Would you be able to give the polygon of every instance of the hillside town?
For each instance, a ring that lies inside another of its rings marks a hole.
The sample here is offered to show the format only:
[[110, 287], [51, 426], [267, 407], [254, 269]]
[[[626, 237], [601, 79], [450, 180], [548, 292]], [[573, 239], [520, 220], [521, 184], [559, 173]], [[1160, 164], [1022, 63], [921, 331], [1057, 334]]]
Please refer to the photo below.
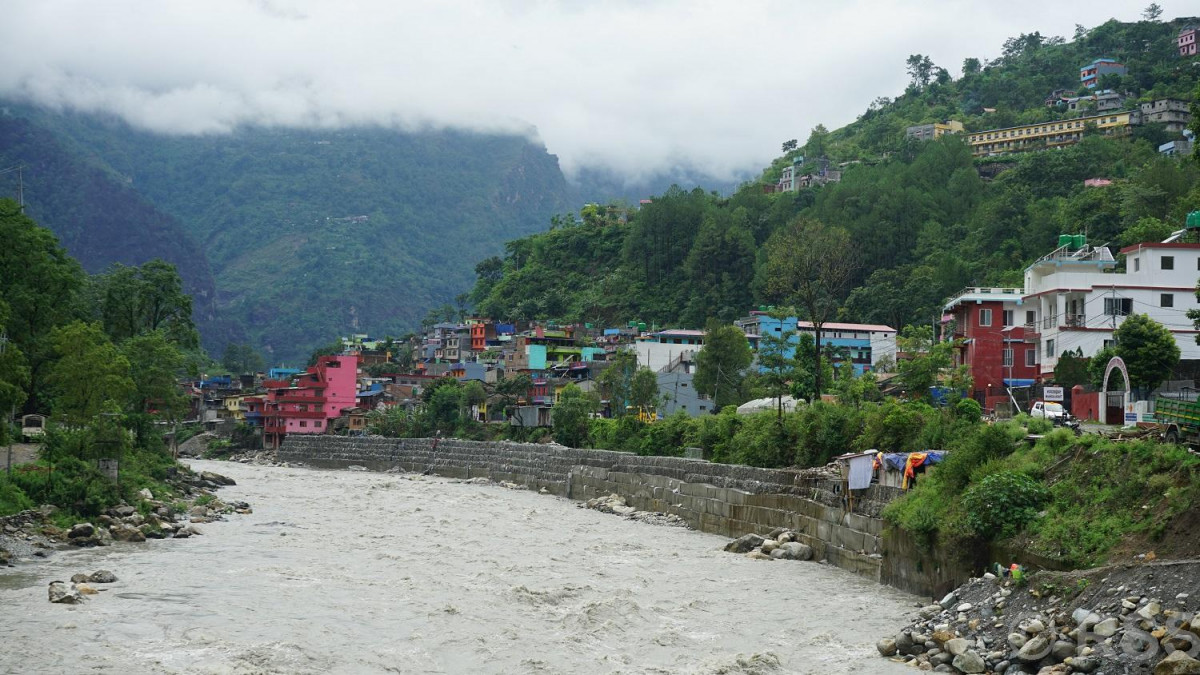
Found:
[[[212, 429], [245, 423], [261, 436], [262, 447], [277, 447], [290, 434], [365, 434], [368, 412], [399, 406], [415, 410], [423, 405], [422, 392], [441, 377], [481, 384], [488, 396], [470, 407], [475, 421], [535, 427], [551, 427], [553, 409], [567, 384], [601, 397], [600, 376], [622, 352], [636, 357], [636, 367], [654, 372], [659, 392], [653, 409], [634, 411], [649, 422], [679, 413], [693, 416], [717, 412], [712, 397], [698, 391], [694, 381], [697, 354], [704, 348], [706, 331], [695, 328], [664, 328], [633, 320], [624, 326], [505, 321], [487, 317], [466, 317], [460, 322], [430, 322], [422, 332], [402, 341], [357, 334], [340, 338], [341, 353], [318, 356], [308, 369], [273, 368], [264, 373], [208, 377], [192, 383], [194, 418]], [[1087, 359], [1114, 345], [1116, 331], [1131, 314], [1144, 314], [1170, 330], [1182, 354], [1178, 374], [1200, 365], [1200, 350], [1188, 312], [1198, 307], [1193, 280], [1200, 267], [1200, 212], [1189, 214], [1186, 225], [1164, 241], [1139, 243], [1115, 251], [1105, 244], [1090, 244], [1084, 235], [1062, 235], [1054, 248], [1025, 269], [1023, 287], [969, 287], [947, 299], [938, 322], [938, 340], [954, 345], [954, 365], [967, 367], [973, 386], [962, 395], [977, 400], [985, 411], [1009, 416], [1026, 410], [1055, 379], [1056, 368], [1063, 353]], [[912, 356], [898, 350], [896, 327], [837, 321], [821, 325], [821, 348], [840, 377], [860, 377], [869, 372], [893, 396], [913, 393], [886, 386], [895, 376], [895, 364]], [[1128, 387], [1102, 392], [1078, 384], [1062, 398], [1076, 418], [1110, 424], [1154, 420], [1151, 392], [1132, 393]], [[766, 335], [794, 344], [816, 332], [813, 323], [772, 307], [758, 307], [735, 322], [756, 356]], [[496, 384], [522, 374], [529, 377], [529, 389], [519, 393], [513, 406], [497, 405]], [[600, 417], [624, 414], [632, 402], [600, 399]], [[1163, 383], [1163, 392], [1192, 387], [1193, 378], [1178, 377]], [[759, 410], [751, 401], [745, 411]]]

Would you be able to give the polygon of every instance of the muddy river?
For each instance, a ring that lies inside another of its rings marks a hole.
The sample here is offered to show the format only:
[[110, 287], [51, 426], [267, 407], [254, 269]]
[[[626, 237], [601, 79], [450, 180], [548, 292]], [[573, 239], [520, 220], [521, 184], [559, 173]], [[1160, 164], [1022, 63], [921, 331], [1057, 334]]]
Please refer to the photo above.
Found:
[[[195, 462], [193, 466], [223, 473], [239, 481], [220, 496], [251, 502], [255, 513], [200, 526], [204, 536], [57, 553], [47, 562], [0, 569], [0, 673], [897, 673], [909, 670], [878, 657], [873, 645], [879, 637], [896, 633], [917, 599], [832, 567], [809, 562], [757, 561], [720, 551], [727, 539], [684, 529], [651, 525], [576, 507], [574, 502], [530, 492], [423, 477]], [[120, 580], [79, 607], [47, 603], [47, 583], [97, 569], [112, 570]]]

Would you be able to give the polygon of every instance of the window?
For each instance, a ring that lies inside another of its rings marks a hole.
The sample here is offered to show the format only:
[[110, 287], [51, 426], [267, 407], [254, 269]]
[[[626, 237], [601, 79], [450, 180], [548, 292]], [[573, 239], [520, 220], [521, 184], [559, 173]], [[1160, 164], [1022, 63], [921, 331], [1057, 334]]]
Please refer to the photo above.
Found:
[[319, 420], [314, 422], [314, 426], [319, 428], [322, 427], [323, 422]]
[[1003, 367], [1011, 367], [1013, 364], [1013, 358], [1014, 354], [1012, 348], [1007, 348], [1003, 350]]
[[1036, 349], [1031, 348], [1026, 350], [1025, 357], [1025, 365], [1028, 367], [1032, 367], [1036, 365]]
[[1135, 272], [1140, 271], [1140, 258], [1135, 257], [1133, 260], [1134, 266], [1134, 270]]
[[1013, 325], [1014, 315], [1014, 310], [1003, 310], [1002, 315], [1003, 327], [1009, 327]]
[[300, 427], [307, 427], [307, 422], [305, 421], [300, 421], [299, 424]]
[[1163, 256], [1161, 259], [1161, 270], [1174, 270], [1174, 256]]
[[1103, 342], [1103, 349], [1115, 348], [1116, 344], [1116, 339], [1104, 339]]
[[991, 326], [992, 318], [992, 309], [981, 309], [979, 315], [979, 326]]
[[1045, 345], [1045, 356], [1048, 358], [1053, 358], [1055, 354], [1055, 339], [1047, 339]]
[[1160, 306], [1166, 308], [1173, 307], [1173, 294], [1168, 293], [1164, 293], [1160, 295]]
[[1036, 310], [1026, 310], [1026, 324], [1036, 324]]
[[1104, 314], [1110, 316], [1129, 316], [1132, 312], [1132, 299], [1128, 298], [1120, 298], [1106, 297], [1104, 300]]

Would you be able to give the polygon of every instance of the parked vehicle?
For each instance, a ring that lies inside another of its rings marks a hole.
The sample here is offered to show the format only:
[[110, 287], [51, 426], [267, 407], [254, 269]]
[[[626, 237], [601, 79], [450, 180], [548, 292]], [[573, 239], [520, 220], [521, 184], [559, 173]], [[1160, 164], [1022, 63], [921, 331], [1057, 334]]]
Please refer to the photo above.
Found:
[[1191, 445], [1200, 445], [1200, 401], [1175, 398], [1170, 398], [1159, 396], [1155, 402], [1155, 416], [1159, 424], [1163, 425], [1163, 440], [1169, 443], [1185, 443]]
[[1061, 403], [1055, 402], [1037, 401], [1032, 406], [1029, 413], [1031, 417], [1047, 419], [1056, 422], [1068, 416], [1068, 414]]
[[1052, 422], [1054, 426], [1071, 429], [1077, 436], [1082, 435], [1081, 425], [1078, 419], [1070, 414], [1061, 403], [1056, 402], [1038, 401], [1033, 404], [1029, 413], [1031, 417], [1046, 419]]

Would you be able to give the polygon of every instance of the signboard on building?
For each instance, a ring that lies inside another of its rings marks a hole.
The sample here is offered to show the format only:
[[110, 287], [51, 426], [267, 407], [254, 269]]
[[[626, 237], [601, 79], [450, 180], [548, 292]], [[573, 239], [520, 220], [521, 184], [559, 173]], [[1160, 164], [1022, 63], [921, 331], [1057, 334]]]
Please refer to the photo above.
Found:
[[1062, 402], [1064, 399], [1064, 388], [1060, 386], [1048, 386], [1044, 388], [1043, 396], [1045, 401]]

